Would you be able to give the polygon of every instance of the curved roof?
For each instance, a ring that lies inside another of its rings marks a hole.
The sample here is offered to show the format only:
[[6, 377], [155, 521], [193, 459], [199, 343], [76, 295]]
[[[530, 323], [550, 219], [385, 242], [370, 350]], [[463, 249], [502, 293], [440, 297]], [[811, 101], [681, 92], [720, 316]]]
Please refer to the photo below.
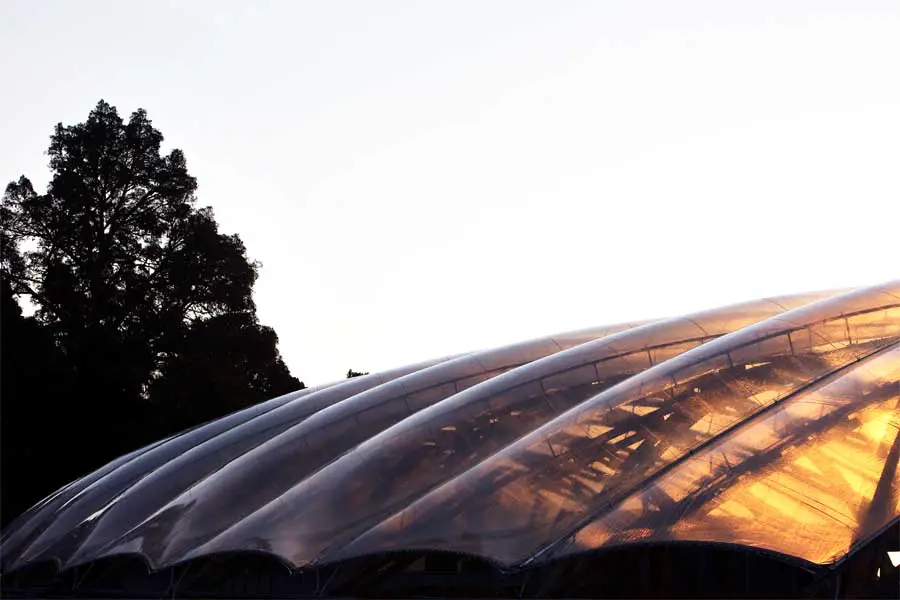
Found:
[[666, 320], [601, 327], [425, 363], [288, 394], [138, 450], [69, 485], [26, 512], [3, 533], [1, 559], [5, 571], [51, 558], [66, 568], [118, 554], [140, 554], [157, 569], [202, 556], [235, 551], [263, 551], [299, 568], [394, 550], [439, 550], [476, 554], [506, 567], [541, 562], [579, 552], [650, 541], [687, 541], [748, 545], [818, 565], [834, 562], [899, 517], [900, 495], [897, 471], [900, 435], [900, 281], [850, 292], [810, 294], [750, 302]]

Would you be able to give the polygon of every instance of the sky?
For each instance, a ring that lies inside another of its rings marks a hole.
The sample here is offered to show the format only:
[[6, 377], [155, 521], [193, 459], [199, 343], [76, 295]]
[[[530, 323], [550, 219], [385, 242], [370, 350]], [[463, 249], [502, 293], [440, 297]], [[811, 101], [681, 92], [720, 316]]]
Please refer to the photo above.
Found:
[[900, 277], [900, 1], [773, 1], [381, 0], [2, 0], [0, 12], [0, 180], [26, 175], [41, 189], [48, 180], [46, 149], [53, 125], [81, 123], [101, 97], [127, 115], [141, 106], [164, 135], [166, 149], [181, 148], [199, 185], [198, 203], [212, 206], [224, 233], [238, 233], [262, 268], [255, 292], [260, 320], [276, 330], [287, 366], [308, 385], [339, 379], [349, 369], [373, 371], [590, 326], [674, 315], [771, 295], [873, 284]]

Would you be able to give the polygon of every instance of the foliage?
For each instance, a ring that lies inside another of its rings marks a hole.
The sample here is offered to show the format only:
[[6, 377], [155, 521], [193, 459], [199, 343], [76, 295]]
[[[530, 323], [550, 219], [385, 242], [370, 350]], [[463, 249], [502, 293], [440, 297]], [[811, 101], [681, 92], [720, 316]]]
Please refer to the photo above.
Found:
[[370, 373], [368, 372], [358, 372], [351, 369], [347, 372], [346, 378], [352, 378], [367, 375]]
[[[4, 521], [43, 491], [48, 491], [126, 451], [163, 436], [270, 397], [303, 387], [291, 374], [278, 354], [276, 332], [258, 323], [252, 292], [261, 265], [250, 260], [239, 236], [220, 233], [211, 208], [196, 207], [196, 181], [188, 172], [184, 155], [178, 150], [161, 153], [162, 135], [140, 109], [125, 122], [114, 108], [101, 100], [83, 124], [55, 127], [48, 152], [52, 177], [45, 194], [38, 194], [25, 176], [9, 184], [0, 204], [0, 273], [3, 279], [3, 462], [27, 460], [30, 468], [45, 473], [35, 485], [4, 468]], [[35, 307], [34, 317], [23, 317], [17, 298]], [[7, 498], [10, 487], [17, 498]]]

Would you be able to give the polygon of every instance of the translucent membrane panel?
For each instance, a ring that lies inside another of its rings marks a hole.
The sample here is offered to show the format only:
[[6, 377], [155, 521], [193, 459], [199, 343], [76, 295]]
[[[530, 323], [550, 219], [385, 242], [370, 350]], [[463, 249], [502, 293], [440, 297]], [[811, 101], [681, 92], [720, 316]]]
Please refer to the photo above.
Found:
[[48, 518], [73, 497], [92, 484], [97, 480], [140, 455], [168, 441], [172, 438], [167, 438], [118, 458], [97, 470], [74, 481], [61, 488], [37, 503], [18, 517], [6, 527], [0, 540], [0, 562], [5, 570], [11, 560], [18, 555], [18, 550], [31, 539], [42, 531], [48, 523]]
[[326, 548], [338, 550], [347, 541], [440, 484], [566, 410], [623, 379], [725, 333], [784, 311], [786, 307], [805, 304], [819, 295], [753, 302], [647, 325], [594, 341], [534, 362], [480, 384], [420, 412], [372, 438], [201, 547], [186, 544], [165, 556], [166, 564], [205, 553], [244, 548], [274, 551], [300, 565], [317, 560]]
[[821, 564], [831, 562], [847, 554], [857, 542], [877, 533], [900, 514], [900, 481], [896, 467], [900, 450], [900, 349], [896, 345], [836, 375], [816, 389], [794, 396], [679, 464], [638, 491], [604, 508], [595, 520], [566, 541], [552, 557], [641, 541], [690, 540], [740, 544], [762, 548]]
[[[92, 544], [85, 544], [79, 554], [87, 560], [94, 558], [93, 549], [112, 543], [109, 552], [116, 553], [121, 546], [141, 552], [155, 563], [177, 556], [205, 541], [286, 491], [302, 479], [366, 439], [418, 411], [472, 386], [523, 364], [609, 334], [634, 327], [630, 324], [620, 324], [542, 338], [498, 349], [479, 352], [434, 366], [400, 378], [325, 409], [242, 455], [174, 499], [134, 530], [105, 530], [102, 538], [96, 530]], [[132, 513], [132, 522], [122, 521], [123, 526], [135, 526], [142, 515]]]
[[329, 386], [321, 386], [293, 392], [247, 408], [222, 418], [191, 429], [121, 457], [68, 485], [27, 511], [4, 532], [1, 556], [4, 566], [10, 566], [30, 544], [55, 522], [63, 511], [73, 510], [80, 514], [89, 515], [104, 506], [124, 487], [192, 447], [277, 408], [293, 400]]
[[[823, 301], [763, 321], [684, 353], [603, 392], [455, 478], [360, 537], [345, 553], [362, 554], [400, 548], [440, 549], [478, 554], [505, 564], [517, 564], [534, 556], [590, 520], [596, 511], [633, 492], [649, 478], [751, 416], [828, 375], [896, 341], [900, 335], [900, 284], [864, 290]], [[294, 530], [278, 531], [260, 516], [258, 532], [289, 539]], [[278, 551], [293, 552], [294, 545], [273, 546]]]
[[70, 502], [49, 527], [21, 553], [20, 562], [54, 558], [66, 563], [95, 532], [101, 536], [106, 529], [120, 530], [122, 521], [132, 522], [136, 515], [145, 518], [177, 494], [239, 455], [318, 411], [368, 389], [445, 360], [441, 359], [386, 372], [350, 379], [320, 390], [305, 390], [289, 401], [254, 418], [217, 426], [218, 434], [202, 440], [177, 438], [154, 453], [147, 453], [94, 483], [91, 494], [83, 494], [76, 503]]

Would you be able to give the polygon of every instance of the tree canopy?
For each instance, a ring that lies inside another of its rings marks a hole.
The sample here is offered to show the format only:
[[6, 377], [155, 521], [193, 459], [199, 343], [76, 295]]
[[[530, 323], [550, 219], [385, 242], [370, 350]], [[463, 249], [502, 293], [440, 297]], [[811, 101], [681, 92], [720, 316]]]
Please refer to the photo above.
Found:
[[[55, 127], [48, 149], [51, 180], [42, 194], [23, 176], [8, 185], [0, 205], [0, 273], [2, 277], [3, 521], [45, 494], [122, 453], [165, 435], [304, 386], [289, 372], [278, 351], [275, 331], [258, 323], [252, 292], [261, 265], [249, 259], [241, 237], [220, 232], [211, 208], [196, 206], [196, 184], [179, 149], [162, 154], [163, 137], [141, 109], [124, 121], [115, 108], [101, 100], [82, 124]], [[32, 317], [23, 316], [22, 305], [35, 309]]]

